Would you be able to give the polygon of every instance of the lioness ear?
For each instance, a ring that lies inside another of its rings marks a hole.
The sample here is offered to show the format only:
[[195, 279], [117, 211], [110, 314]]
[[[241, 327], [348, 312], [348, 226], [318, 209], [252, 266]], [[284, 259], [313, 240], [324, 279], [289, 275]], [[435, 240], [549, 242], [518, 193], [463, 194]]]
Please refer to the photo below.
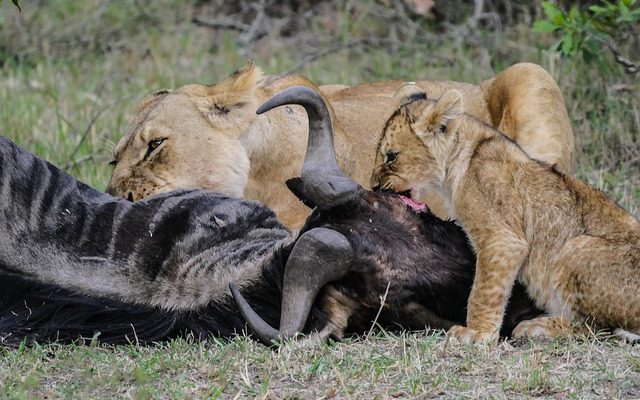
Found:
[[191, 97], [198, 109], [208, 118], [217, 120], [221, 117], [230, 117], [230, 113], [237, 109], [242, 114], [249, 111], [243, 108], [249, 105], [255, 106], [256, 102], [256, 91], [260, 82], [263, 77], [261, 69], [257, 67], [254, 63], [250, 62], [240, 69], [232, 74], [221, 82], [210, 86], [196, 85], [187, 85], [180, 88], [177, 92]]
[[393, 98], [393, 102], [396, 110], [399, 108], [416, 100], [422, 100], [427, 98], [427, 94], [423, 89], [419, 87], [413, 82], [408, 82], [401, 86], [395, 94]]
[[428, 134], [436, 134], [449, 132], [458, 118], [462, 116], [464, 112], [462, 94], [457, 90], [453, 89], [445, 92], [437, 102], [431, 107], [426, 108], [417, 120], [413, 126], [414, 129], [420, 138], [424, 138]]
[[291, 192], [305, 205], [310, 208], [315, 208], [315, 204], [310, 200], [309, 200], [304, 191], [302, 181], [300, 177], [297, 177], [286, 180], [286, 185]]
[[213, 106], [218, 113], [223, 114], [227, 113], [235, 107], [240, 107], [244, 105], [255, 101], [255, 93], [259, 83], [263, 76], [262, 70], [252, 62], [248, 62], [245, 66], [228, 77], [218, 84], [211, 86], [208, 94], [211, 101], [209, 105]]

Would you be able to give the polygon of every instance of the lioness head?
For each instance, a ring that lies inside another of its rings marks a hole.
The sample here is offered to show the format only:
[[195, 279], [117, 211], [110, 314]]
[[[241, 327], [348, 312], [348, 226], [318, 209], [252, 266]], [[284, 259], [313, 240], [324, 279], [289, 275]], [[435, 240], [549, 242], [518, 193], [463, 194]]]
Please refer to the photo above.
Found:
[[396, 96], [399, 107], [386, 123], [378, 145], [374, 170], [371, 181], [372, 186], [378, 186], [398, 192], [409, 192], [412, 198], [420, 199], [433, 190], [439, 190], [445, 176], [445, 166], [451, 151], [455, 146], [455, 131], [459, 123], [459, 116], [463, 115], [462, 94], [456, 90], [447, 91], [438, 101], [428, 100], [425, 93], [419, 87], [408, 85], [400, 90]]
[[130, 130], [119, 142], [114, 149], [113, 172], [107, 189], [108, 193], [127, 198], [134, 201], [152, 194], [183, 188], [214, 188], [219, 191], [234, 196], [241, 197], [247, 182], [250, 165], [249, 158], [238, 137], [246, 131], [251, 121], [244, 116], [254, 115], [258, 104], [254, 93], [263, 73], [251, 63], [242, 69], [221, 82], [210, 86], [194, 84], [184, 86], [174, 91], [161, 91], [145, 99], [138, 105]]

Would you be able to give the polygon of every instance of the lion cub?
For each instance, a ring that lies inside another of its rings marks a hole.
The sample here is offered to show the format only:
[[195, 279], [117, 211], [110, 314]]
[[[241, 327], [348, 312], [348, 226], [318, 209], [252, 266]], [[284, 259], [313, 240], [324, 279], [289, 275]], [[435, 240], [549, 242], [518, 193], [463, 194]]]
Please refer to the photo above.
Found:
[[371, 183], [400, 192], [409, 192], [416, 198], [434, 189], [443, 195], [450, 210], [468, 235], [477, 255], [476, 275], [468, 303], [467, 327], [453, 326], [448, 333], [463, 343], [496, 341], [512, 286], [516, 279], [525, 285], [529, 293], [548, 316], [522, 322], [514, 332], [515, 336], [554, 336], [565, 332], [572, 322], [588, 322], [599, 328], [616, 329], [619, 334], [636, 340], [640, 331], [640, 222], [600, 192], [578, 180], [557, 171], [555, 167], [528, 157], [518, 145], [491, 127], [464, 113], [461, 94], [455, 90], [447, 91], [437, 102], [429, 101], [419, 88], [404, 87], [398, 95], [403, 104], [388, 121], [379, 143], [376, 166]]

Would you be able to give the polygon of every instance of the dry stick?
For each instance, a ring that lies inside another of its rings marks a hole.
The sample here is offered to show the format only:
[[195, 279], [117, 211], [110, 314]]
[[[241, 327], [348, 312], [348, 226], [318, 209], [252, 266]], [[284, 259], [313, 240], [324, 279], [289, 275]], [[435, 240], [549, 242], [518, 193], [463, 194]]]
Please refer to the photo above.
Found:
[[389, 290], [391, 282], [389, 281], [386, 288], [384, 295], [381, 298], [381, 303], [377, 313], [367, 334], [365, 337], [365, 341], [367, 341], [372, 333], [373, 330], [375, 326], [383, 308], [385, 304], [386, 300]]
[[629, 74], [634, 74], [640, 72], [640, 64], [636, 63], [621, 55], [617, 48], [611, 43], [607, 42], [608, 47], [613, 54], [616, 62], [620, 64], [624, 67], [625, 72]]
[[68, 158], [73, 158], [78, 151], [80, 147], [90, 132], [91, 129], [101, 114], [108, 109], [112, 105], [116, 103], [110, 103], [98, 110], [92, 117], [90, 121], [85, 130], [81, 136], [80, 139], [70, 154]]
[[249, 29], [246, 33], [244, 39], [245, 44], [250, 44], [254, 42], [258, 38], [259, 34], [259, 29], [266, 17], [266, 11], [265, 13], [266, 5], [266, 0], [261, 0], [257, 6], [257, 12], [256, 16], [253, 21], [249, 27]]
[[69, 161], [61, 166], [61, 169], [66, 170], [88, 161], [104, 161], [108, 159], [108, 157], [102, 156], [98, 156], [95, 152], [78, 158], [74, 160]]
[[97, 111], [92, 117], [89, 123], [75, 147], [68, 157], [70, 160], [74, 157], [79, 150], [81, 146], [88, 136], [93, 126], [97, 120], [106, 110], [110, 108], [114, 105], [122, 101], [131, 99], [136, 96], [126, 96], [128, 97], [121, 98], [107, 104]]
[[207, 20], [200, 17], [195, 17], [191, 19], [193, 23], [199, 26], [215, 29], [227, 29], [236, 30], [240, 32], [245, 32], [249, 30], [249, 25], [244, 24], [234, 21], [225, 19], [215, 20]]
[[310, 63], [335, 52], [345, 49], [357, 46], [358, 45], [371, 46], [380, 45], [386, 43], [393, 42], [392, 40], [378, 39], [366, 38], [368, 39], [360, 39], [345, 43], [337, 44], [320, 51], [307, 55], [303, 60], [282, 74], [285, 75], [293, 73], [299, 69]]

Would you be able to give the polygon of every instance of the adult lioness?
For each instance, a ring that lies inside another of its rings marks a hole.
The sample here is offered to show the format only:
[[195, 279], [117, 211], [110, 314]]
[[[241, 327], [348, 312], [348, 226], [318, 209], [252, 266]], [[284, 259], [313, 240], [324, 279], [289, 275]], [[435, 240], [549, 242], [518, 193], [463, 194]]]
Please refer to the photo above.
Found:
[[[250, 64], [219, 83], [210, 86], [186, 85], [172, 92], [162, 91], [142, 101], [136, 109], [131, 128], [116, 146], [114, 153], [114, 169], [108, 188], [109, 193], [135, 200], [157, 193], [179, 188], [205, 187], [233, 195], [262, 201], [274, 210], [282, 221], [291, 228], [299, 228], [309, 212], [287, 189], [283, 183], [300, 172], [307, 139], [307, 117], [300, 107], [290, 106], [256, 117], [256, 106], [278, 91], [292, 85], [304, 85], [317, 88], [312, 82], [301, 76], [265, 77], [257, 66]], [[556, 165], [565, 172], [571, 172], [574, 139], [561, 92], [548, 73], [535, 64], [517, 64], [479, 85], [451, 82], [421, 81], [416, 84], [436, 97], [448, 89], [455, 88], [463, 94], [469, 112], [484, 121], [502, 129], [531, 155]], [[361, 184], [367, 184], [374, 162], [376, 145], [384, 124], [394, 107], [393, 95], [403, 82], [387, 81], [351, 87], [336, 85], [321, 86], [319, 90], [332, 107], [331, 112], [339, 161], [343, 170]], [[438, 215], [446, 215], [436, 199], [428, 198], [428, 202]]]

